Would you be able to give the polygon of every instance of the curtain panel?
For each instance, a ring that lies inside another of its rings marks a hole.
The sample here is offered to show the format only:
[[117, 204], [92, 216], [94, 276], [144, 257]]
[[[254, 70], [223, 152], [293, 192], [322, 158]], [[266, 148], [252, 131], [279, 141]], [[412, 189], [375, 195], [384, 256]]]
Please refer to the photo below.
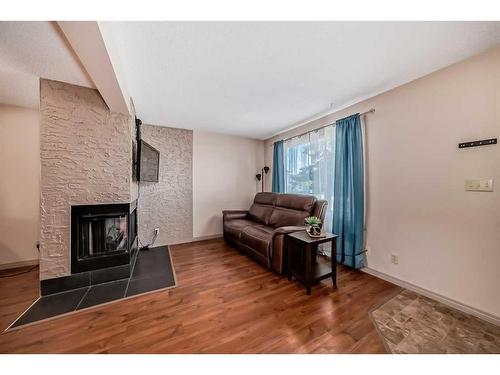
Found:
[[333, 232], [338, 235], [336, 260], [350, 267], [359, 268], [364, 267], [364, 170], [363, 147], [363, 138], [360, 115], [356, 114], [336, 121], [336, 131], [334, 183]]
[[272, 192], [285, 192], [285, 181], [284, 162], [283, 145], [284, 141], [281, 140], [274, 143], [273, 158], [272, 181]]

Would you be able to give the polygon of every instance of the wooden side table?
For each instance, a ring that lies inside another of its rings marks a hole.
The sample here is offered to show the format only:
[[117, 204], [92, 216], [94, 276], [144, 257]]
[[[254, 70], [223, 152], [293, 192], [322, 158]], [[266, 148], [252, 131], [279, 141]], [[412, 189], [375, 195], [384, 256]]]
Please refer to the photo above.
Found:
[[[322, 280], [331, 277], [334, 286], [336, 286], [336, 241], [337, 235], [328, 233], [322, 238], [312, 238], [304, 230], [287, 234], [285, 238], [288, 251], [288, 278], [291, 282], [293, 276], [305, 285], [307, 294], [310, 295], [312, 286]], [[317, 261], [317, 255], [318, 245], [331, 241], [332, 251], [331, 262], [326, 263]], [[304, 262], [297, 262], [300, 258]], [[304, 268], [302, 271], [298, 268]]]

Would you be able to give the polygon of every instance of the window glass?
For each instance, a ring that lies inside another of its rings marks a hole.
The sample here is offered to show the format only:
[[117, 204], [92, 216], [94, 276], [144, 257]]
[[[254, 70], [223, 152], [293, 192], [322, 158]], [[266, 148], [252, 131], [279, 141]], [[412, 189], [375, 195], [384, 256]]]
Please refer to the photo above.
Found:
[[314, 195], [319, 199], [323, 199], [328, 201], [327, 211], [325, 216], [324, 225], [325, 230], [332, 232], [333, 204], [333, 192], [335, 141], [335, 127], [332, 125], [306, 134], [300, 137], [296, 137], [286, 141], [284, 145], [285, 165], [285, 191], [290, 193]]

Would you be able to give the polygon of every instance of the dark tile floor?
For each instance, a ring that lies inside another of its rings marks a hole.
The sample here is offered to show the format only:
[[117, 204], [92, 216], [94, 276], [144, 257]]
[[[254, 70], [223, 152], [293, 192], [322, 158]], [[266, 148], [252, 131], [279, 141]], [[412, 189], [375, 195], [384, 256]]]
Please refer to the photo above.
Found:
[[168, 246], [162, 246], [139, 252], [130, 278], [100, 284], [41, 297], [8, 328], [11, 328], [38, 321], [73, 311], [132, 296], [143, 293], [174, 286], [175, 282]]

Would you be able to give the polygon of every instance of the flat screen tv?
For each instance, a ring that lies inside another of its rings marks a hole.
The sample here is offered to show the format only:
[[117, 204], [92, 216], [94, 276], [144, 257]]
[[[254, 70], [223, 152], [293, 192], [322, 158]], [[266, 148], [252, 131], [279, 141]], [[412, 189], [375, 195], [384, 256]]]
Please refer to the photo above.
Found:
[[160, 155], [159, 151], [154, 148], [143, 140], [140, 140], [138, 147], [138, 155], [137, 176], [139, 181], [152, 182], [158, 182], [159, 178], [159, 163]]

